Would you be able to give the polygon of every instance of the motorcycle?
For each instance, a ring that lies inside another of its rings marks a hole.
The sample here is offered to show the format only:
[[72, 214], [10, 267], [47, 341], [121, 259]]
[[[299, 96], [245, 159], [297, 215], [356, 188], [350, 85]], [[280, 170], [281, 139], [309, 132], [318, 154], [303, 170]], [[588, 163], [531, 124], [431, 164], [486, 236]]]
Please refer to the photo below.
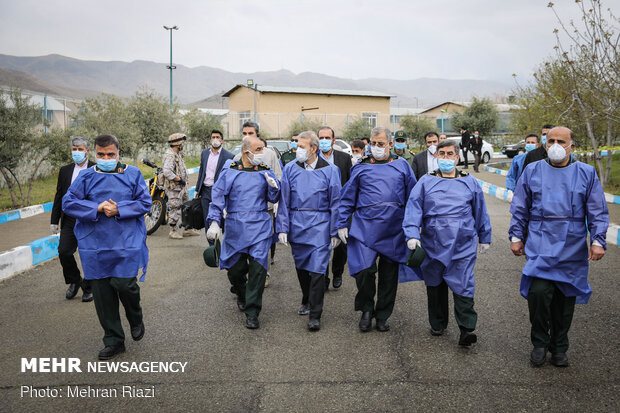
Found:
[[151, 235], [158, 229], [160, 225], [167, 223], [167, 198], [163, 184], [159, 179], [162, 172], [162, 168], [153, 163], [146, 157], [142, 162], [156, 171], [154, 177], [148, 180], [148, 187], [152, 200], [152, 205], [150, 210], [144, 215], [147, 232], [147, 235]]

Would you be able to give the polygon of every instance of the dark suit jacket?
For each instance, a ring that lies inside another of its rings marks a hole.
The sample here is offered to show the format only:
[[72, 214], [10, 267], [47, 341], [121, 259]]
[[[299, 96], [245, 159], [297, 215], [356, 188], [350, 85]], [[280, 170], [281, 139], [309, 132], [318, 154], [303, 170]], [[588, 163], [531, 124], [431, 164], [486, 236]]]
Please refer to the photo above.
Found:
[[[317, 164], [314, 170], [329, 166], [330, 165], [328, 161], [319, 156], [318, 159]], [[304, 163], [300, 162], [296, 162], [297, 165], [302, 168], [305, 169], [305, 167]]]
[[531, 151], [526, 154], [523, 165], [521, 169], [521, 173], [522, 173], [527, 165], [534, 162], [545, 159], [548, 157], [547, 152], [543, 146], [541, 146]]
[[[202, 151], [201, 158], [201, 162], [198, 176], [196, 186], [196, 194], [199, 195], [202, 188], [205, 177], [208, 159], [211, 153], [211, 149], [210, 147]], [[216, 182], [218, 178], [222, 168], [227, 159], [233, 159], [234, 155], [230, 152], [223, 148], [222, 147], [221, 151], [216, 168], [214, 182]]]
[[[51, 214], [51, 224], [57, 225], [61, 219], [64, 226], [65, 215], [62, 211], [62, 199], [70, 187], [75, 163], [71, 163], [60, 168], [58, 177], [56, 193], [55, 196]], [[95, 163], [88, 160], [88, 167], [92, 167]]]
[[461, 141], [461, 149], [465, 150], [469, 150], [470, 136], [470, 135], [468, 131], [466, 131], [460, 136], [462, 136]]
[[474, 153], [475, 153], [481, 154], [482, 144], [483, 146], [483, 141], [482, 137], [478, 137], [478, 143], [476, 143], [476, 139], [475, 137], [470, 139], [469, 146], [470, 144], [470, 150]]
[[352, 167], [352, 162], [351, 158], [347, 153], [334, 149], [333, 152], [334, 161], [334, 165], [340, 169], [341, 179], [341, 184], [343, 187], [348, 180], [349, 180], [350, 176], [350, 171]]
[[412, 168], [417, 181], [424, 175], [428, 173], [427, 154], [427, 149], [415, 155], [412, 162]]

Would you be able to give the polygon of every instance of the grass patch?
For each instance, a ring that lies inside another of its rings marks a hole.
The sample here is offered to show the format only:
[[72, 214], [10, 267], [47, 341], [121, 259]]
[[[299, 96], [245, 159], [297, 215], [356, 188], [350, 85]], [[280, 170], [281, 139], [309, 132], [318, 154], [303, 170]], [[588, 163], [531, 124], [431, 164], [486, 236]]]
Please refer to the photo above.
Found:
[[[616, 195], [620, 195], [620, 153], [615, 153], [617, 154], [612, 155], [612, 164], [610, 184], [603, 186], [604, 191]], [[585, 160], [589, 165], [595, 166], [594, 162], [590, 157]], [[603, 161], [604, 168], [606, 168], [607, 162], [607, 156], [603, 156]]]
[[[56, 190], [57, 182], [58, 170], [55, 170], [52, 174], [42, 179], [33, 182], [32, 186], [30, 206], [49, 202], [53, 202]], [[20, 207], [13, 206], [9, 190], [8, 188], [0, 188], [0, 211], [12, 210]], [[154, 170], [140, 162], [138, 166], [142, 173], [145, 179], [149, 179], [154, 176]], [[185, 158], [187, 168], [192, 168], [200, 165], [200, 158], [196, 157]], [[27, 196], [27, 186], [23, 186], [24, 196]], [[161, 167], [161, 161], [155, 163]], [[131, 164], [131, 160], [127, 163]]]

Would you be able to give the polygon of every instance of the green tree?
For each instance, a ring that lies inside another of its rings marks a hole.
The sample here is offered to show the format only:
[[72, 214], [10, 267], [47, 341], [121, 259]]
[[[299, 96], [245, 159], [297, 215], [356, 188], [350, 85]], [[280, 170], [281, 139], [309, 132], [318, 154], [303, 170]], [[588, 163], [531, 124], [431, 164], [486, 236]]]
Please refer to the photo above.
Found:
[[343, 131], [342, 138], [350, 142], [356, 139], [369, 138], [371, 133], [372, 127], [367, 120], [360, 117], [357, 117], [350, 121], [348, 127]]
[[493, 102], [488, 98], [481, 98], [473, 97], [472, 102], [462, 113], [456, 113], [452, 115], [451, 120], [452, 125], [456, 128], [465, 127], [471, 132], [478, 130], [481, 136], [485, 136], [490, 134], [494, 130], [498, 123], [499, 119], [499, 114]]
[[185, 132], [188, 135], [189, 139], [201, 145], [204, 150], [209, 144], [212, 130], [216, 129], [223, 132], [223, 126], [220, 120], [214, 115], [207, 113], [202, 113], [198, 108], [193, 108], [183, 116], [183, 120]]
[[419, 147], [423, 147], [425, 143], [423, 139], [425, 134], [430, 131], [434, 131], [436, 129], [435, 124], [430, 118], [411, 115], [406, 115], [401, 118], [400, 125], [401, 129], [406, 132], [408, 140], [413, 142]]
[[313, 131], [317, 133], [319, 128], [324, 125], [319, 121], [311, 118], [305, 117], [303, 120], [299, 119], [294, 121], [289, 124], [286, 132], [285, 133], [285, 137], [289, 138], [293, 136], [294, 132], [298, 134], [304, 131], [308, 131], [309, 130]]

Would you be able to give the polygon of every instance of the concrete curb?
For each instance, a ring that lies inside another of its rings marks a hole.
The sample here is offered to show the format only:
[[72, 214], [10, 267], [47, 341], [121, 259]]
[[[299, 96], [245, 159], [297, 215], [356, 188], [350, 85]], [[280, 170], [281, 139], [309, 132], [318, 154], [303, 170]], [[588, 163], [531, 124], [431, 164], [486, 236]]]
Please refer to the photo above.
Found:
[[45, 262], [54, 258], [58, 255], [59, 235], [54, 235], [36, 240], [23, 246], [20, 246], [4, 252], [0, 254], [0, 280], [7, 278], [29, 269], [41, 263]]
[[[30, 217], [36, 215], [51, 211], [53, 206], [53, 202], [43, 204], [35, 205], [15, 210], [8, 211], [0, 214], [0, 224], [17, 220]], [[199, 167], [187, 169], [188, 175], [194, 174], [199, 172]], [[193, 197], [192, 193], [190, 193], [190, 197]], [[190, 187], [190, 192], [192, 189]]]
[[[480, 179], [476, 179], [480, 185], [483, 192], [487, 194], [508, 202], [512, 202], [513, 196], [513, 192], [502, 187], [497, 186], [481, 180]], [[615, 245], [620, 247], [620, 226], [616, 224], [610, 222], [606, 236], [607, 243]]]

